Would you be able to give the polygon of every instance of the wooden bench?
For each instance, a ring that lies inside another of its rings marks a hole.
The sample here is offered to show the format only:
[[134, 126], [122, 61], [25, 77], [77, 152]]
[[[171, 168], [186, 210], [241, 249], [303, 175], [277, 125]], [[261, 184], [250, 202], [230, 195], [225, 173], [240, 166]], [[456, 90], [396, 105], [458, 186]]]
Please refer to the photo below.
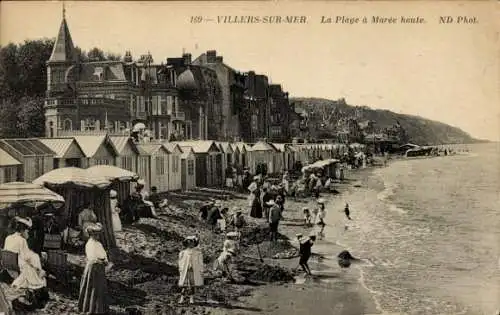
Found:
[[1, 272], [6, 271], [11, 276], [9, 277], [15, 278], [19, 275], [20, 271], [18, 261], [18, 254], [13, 252], [1, 249], [0, 250], [0, 270]]

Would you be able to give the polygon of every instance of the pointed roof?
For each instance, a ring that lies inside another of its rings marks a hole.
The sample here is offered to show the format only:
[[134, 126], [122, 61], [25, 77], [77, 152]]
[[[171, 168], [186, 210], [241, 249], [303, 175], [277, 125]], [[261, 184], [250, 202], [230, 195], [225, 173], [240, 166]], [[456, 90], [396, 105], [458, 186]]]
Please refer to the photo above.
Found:
[[46, 146], [56, 153], [55, 158], [65, 158], [67, 153], [71, 154], [70, 150], [73, 144], [79, 157], [84, 157], [84, 153], [77, 141], [73, 138], [40, 138], [39, 140]]
[[115, 156], [119, 154], [116, 147], [107, 135], [86, 135], [82, 136], [74, 136], [74, 138], [80, 146], [86, 157], [92, 158], [97, 152], [101, 145], [108, 143], [112, 149]]
[[8, 166], [21, 165], [22, 163], [20, 162], [5, 151], [0, 148], [0, 167], [4, 166]]
[[277, 150], [274, 146], [269, 143], [262, 141], [260, 141], [255, 144], [255, 145], [251, 147], [251, 151], [271, 151], [276, 152]]
[[116, 148], [118, 153], [121, 154], [127, 145], [131, 145], [130, 146], [135, 153], [139, 154], [139, 151], [136, 146], [131, 137], [127, 136], [111, 136], [109, 137], [111, 141]]
[[75, 61], [76, 57], [75, 53], [74, 46], [68, 26], [66, 20], [65, 15], [63, 9], [63, 18], [61, 22], [59, 30], [53, 49], [52, 53], [49, 59], [49, 62], [60, 62]]
[[182, 141], [176, 142], [181, 148], [187, 146], [191, 147], [194, 151], [196, 153], [207, 153], [211, 151], [220, 152], [221, 152], [221, 150], [219, 146], [214, 142], [216, 141], [208, 140], [189, 140], [187, 141]]

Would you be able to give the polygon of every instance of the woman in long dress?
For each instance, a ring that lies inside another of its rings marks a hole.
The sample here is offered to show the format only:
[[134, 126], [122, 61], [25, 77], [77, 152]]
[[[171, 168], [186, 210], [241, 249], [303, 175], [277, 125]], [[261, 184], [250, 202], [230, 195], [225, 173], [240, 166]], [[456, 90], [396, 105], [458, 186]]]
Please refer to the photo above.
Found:
[[109, 310], [109, 306], [107, 300], [107, 281], [105, 275], [106, 266], [109, 264], [107, 254], [103, 246], [98, 239], [103, 227], [100, 223], [97, 223], [87, 226], [87, 232], [90, 237], [85, 246], [85, 250], [87, 262], [81, 279], [78, 304], [79, 312], [86, 314], [107, 314]]
[[111, 190], [110, 193], [110, 204], [112, 215], [112, 223], [114, 232], [118, 232], [122, 230], [122, 226], [120, 216], [121, 209], [120, 209], [118, 204], [117, 193], [115, 190]]
[[18, 217], [15, 218], [16, 228], [16, 232], [10, 235], [5, 239], [4, 250], [18, 254], [18, 261], [20, 272], [18, 277], [12, 282], [12, 287], [16, 289], [24, 292], [27, 298], [20, 302], [27, 307], [32, 308], [42, 307], [44, 303], [48, 300], [48, 293], [46, 289], [47, 284], [46, 279], [46, 274], [42, 267], [39, 255], [29, 249], [27, 241], [28, 231], [32, 224], [31, 220]]
[[87, 227], [96, 223], [97, 223], [97, 217], [92, 208], [90, 205], [87, 205], [80, 213], [78, 216], [78, 226], [80, 227], [82, 234], [82, 238], [85, 242], [89, 237], [89, 236], [87, 232]]
[[190, 236], [184, 240], [183, 244], [185, 249], [180, 252], [178, 263], [180, 276], [178, 284], [182, 289], [181, 297], [179, 301], [180, 304], [184, 303], [185, 296], [189, 295], [189, 300], [190, 304], [194, 303], [195, 288], [198, 287], [203, 286], [203, 253], [197, 248], [199, 241], [196, 236]]

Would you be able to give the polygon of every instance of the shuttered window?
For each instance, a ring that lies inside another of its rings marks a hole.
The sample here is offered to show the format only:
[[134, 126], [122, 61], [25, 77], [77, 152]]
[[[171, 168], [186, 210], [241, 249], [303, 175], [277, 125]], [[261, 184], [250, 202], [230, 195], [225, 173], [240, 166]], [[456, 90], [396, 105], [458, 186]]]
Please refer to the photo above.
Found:
[[188, 175], [194, 175], [194, 161], [192, 160], [188, 160], [188, 166], [187, 171], [188, 169]]
[[165, 161], [164, 157], [157, 157], [155, 158], [156, 164], [156, 174], [160, 175], [164, 175], [165, 173]]

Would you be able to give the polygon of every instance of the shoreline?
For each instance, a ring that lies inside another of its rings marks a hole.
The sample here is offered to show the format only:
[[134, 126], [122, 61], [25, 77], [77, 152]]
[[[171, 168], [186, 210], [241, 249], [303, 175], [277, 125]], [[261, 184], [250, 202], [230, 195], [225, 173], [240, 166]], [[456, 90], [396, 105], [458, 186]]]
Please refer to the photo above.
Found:
[[[313, 249], [310, 265], [313, 273], [313, 278], [305, 278], [299, 275], [296, 282], [282, 285], [268, 285], [254, 289], [250, 296], [241, 299], [242, 305], [252, 308], [259, 307], [263, 313], [273, 315], [306, 314], [312, 312], [316, 313], [353, 315], [374, 314], [384, 314], [373, 292], [363, 282], [363, 272], [358, 266], [354, 265], [350, 269], [342, 270], [337, 266], [336, 254], [345, 249], [350, 250], [337, 242], [317, 241]], [[356, 193], [357, 184], [366, 189], [379, 189], [380, 187], [365, 186], [368, 179], [378, 167], [374, 166], [356, 170], [349, 170], [346, 183], [337, 185], [338, 194], [322, 193], [323, 197], [328, 200], [327, 207], [327, 226], [343, 221], [343, 205], [342, 200]], [[301, 210], [303, 206], [307, 205], [311, 208], [314, 203], [312, 198], [297, 202], [290, 198], [286, 200], [284, 215], [285, 219], [280, 225], [280, 233], [288, 238], [295, 247], [295, 234], [300, 233], [305, 235], [310, 232], [301, 225], [289, 225], [288, 223], [302, 218]], [[295, 268], [298, 263], [298, 258], [290, 259], [275, 259], [272, 263], [285, 266], [289, 268]], [[241, 315], [254, 313], [239, 310], [215, 314]], [[324, 260], [318, 261], [318, 256], [326, 256]]]

